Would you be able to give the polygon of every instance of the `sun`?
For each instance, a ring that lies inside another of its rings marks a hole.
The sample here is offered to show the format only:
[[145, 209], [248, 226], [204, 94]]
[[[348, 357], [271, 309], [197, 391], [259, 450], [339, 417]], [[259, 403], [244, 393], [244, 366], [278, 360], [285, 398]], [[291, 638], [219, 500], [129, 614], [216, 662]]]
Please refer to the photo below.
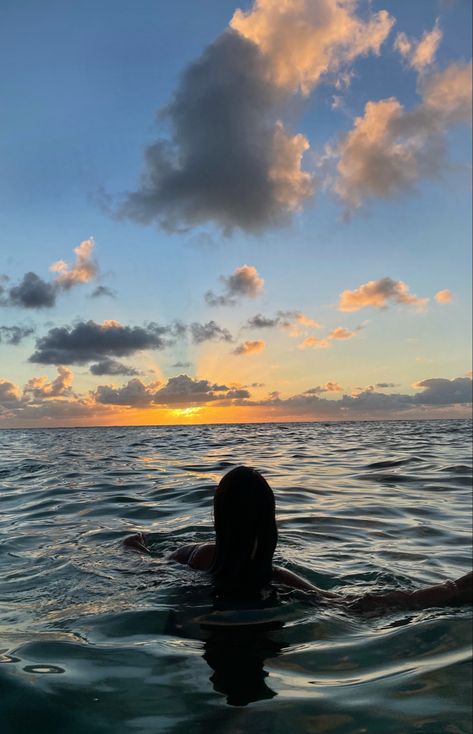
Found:
[[197, 414], [201, 411], [201, 407], [194, 406], [196, 407], [190, 407], [179, 409], [175, 409], [171, 411], [172, 415], [178, 417], [191, 418]]

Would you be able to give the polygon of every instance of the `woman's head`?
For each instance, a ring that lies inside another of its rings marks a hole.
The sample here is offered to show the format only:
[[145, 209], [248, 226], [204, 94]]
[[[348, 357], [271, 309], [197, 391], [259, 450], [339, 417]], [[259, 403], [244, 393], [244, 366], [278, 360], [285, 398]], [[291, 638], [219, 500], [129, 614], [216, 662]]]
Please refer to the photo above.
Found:
[[258, 591], [271, 580], [272, 570], [272, 559], [277, 541], [274, 495], [268, 483], [255, 469], [241, 466], [232, 470], [223, 477], [217, 488], [214, 499], [214, 519], [216, 542], [214, 561], [210, 570], [212, 574], [217, 592], [238, 594]]

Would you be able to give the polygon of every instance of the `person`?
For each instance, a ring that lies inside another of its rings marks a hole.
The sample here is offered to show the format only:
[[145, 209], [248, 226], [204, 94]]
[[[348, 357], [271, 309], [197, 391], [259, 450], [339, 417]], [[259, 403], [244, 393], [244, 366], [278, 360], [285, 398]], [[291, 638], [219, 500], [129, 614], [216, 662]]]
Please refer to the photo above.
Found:
[[[321, 589], [288, 569], [273, 564], [273, 557], [278, 538], [275, 514], [275, 499], [271, 488], [263, 476], [253, 468], [241, 466], [231, 470], [221, 480], [214, 495], [214, 517], [215, 543], [195, 543], [182, 546], [169, 555], [169, 559], [206, 573], [210, 577], [216, 597], [225, 598], [251, 599], [259, 596], [273, 584], [307, 592], [312, 600], [345, 604], [354, 611], [363, 612], [387, 608], [418, 609], [435, 606], [472, 604], [472, 572], [459, 579], [412, 591], [396, 590], [387, 593], [371, 594], [355, 597]], [[128, 548], [149, 553], [145, 535], [140, 533], [125, 539], [124, 543]]]

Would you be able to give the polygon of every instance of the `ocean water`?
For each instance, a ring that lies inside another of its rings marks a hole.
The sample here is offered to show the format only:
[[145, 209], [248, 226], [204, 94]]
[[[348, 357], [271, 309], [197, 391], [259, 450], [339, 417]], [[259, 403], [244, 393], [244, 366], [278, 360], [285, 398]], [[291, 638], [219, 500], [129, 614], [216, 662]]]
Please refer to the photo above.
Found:
[[[110, 734], [292, 732], [356, 734], [460, 734], [471, 731], [471, 607], [356, 615], [340, 608], [315, 606], [301, 592], [283, 593], [267, 608], [227, 610], [225, 619], [256, 624], [211, 627], [212, 601], [205, 575], [165, 560], [165, 555], [181, 544], [212, 539], [212, 494], [220, 476], [238, 463], [257, 467], [269, 481], [276, 495], [279, 535], [276, 560], [324, 588], [350, 593], [418, 587], [462, 575], [471, 568], [471, 422], [465, 421], [392, 422], [20, 430], [0, 430], [0, 734]], [[152, 554], [149, 558], [123, 548], [122, 538], [135, 531], [151, 533]]]

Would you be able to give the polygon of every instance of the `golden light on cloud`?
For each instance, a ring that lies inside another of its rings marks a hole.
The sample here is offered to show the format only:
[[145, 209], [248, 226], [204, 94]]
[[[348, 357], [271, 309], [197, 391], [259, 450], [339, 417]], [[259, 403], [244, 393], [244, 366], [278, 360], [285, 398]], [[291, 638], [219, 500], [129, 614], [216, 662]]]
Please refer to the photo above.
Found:
[[357, 335], [358, 331], [351, 331], [343, 327], [337, 327], [332, 331], [328, 334], [327, 339], [341, 340], [345, 340], [353, 338]]
[[373, 280], [366, 283], [353, 290], [344, 290], [340, 297], [338, 305], [338, 310], [345, 312], [355, 312], [367, 307], [373, 307], [379, 309], [387, 308], [389, 302], [413, 306], [422, 309], [427, 305], [428, 299], [418, 297], [410, 292], [407, 284], [402, 281], [395, 281], [388, 277], [377, 280]]
[[371, 198], [389, 199], [408, 192], [424, 177], [435, 178], [442, 174], [448, 164], [442, 146], [446, 144], [445, 136], [450, 125], [471, 121], [472, 73], [470, 64], [452, 63], [441, 72], [422, 76], [418, 85], [421, 103], [408, 110], [394, 97], [365, 103], [364, 115], [356, 117], [353, 128], [334, 146], [326, 145], [326, 160], [334, 159], [338, 160], [332, 186], [333, 190], [345, 203], [350, 211], [361, 207], [365, 200]]
[[472, 106], [472, 61], [468, 63], [452, 63], [442, 71], [427, 78], [422, 84], [422, 92], [426, 108], [434, 111], [448, 122], [458, 122], [471, 120]]
[[234, 353], [235, 355], [244, 356], [257, 353], [262, 351], [265, 347], [265, 340], [250, 340], [244, 342], [235, 348]]
[[356, 3], [337, 0], [257, 0], [248, 11], [236, 10], [229, 26], [257, 45], [267, 60], [272, 81], [278, 85], [294, 92], [298, 90], [307, 95], [324, 74], [338, 72], [341, 66], [361, 55], [372, 53], [378, 54], [381, 45], [387, 37], [395, 20], [384, 10], [369, 15], [366, 21], [356, 16]]
[[297, 134], [293, 136], [287, 133], [282, 123], [278, 121], [275, 126], [273, 141], [273, 154], [272, 165], [269, 172], [269, 177], [275, 186], [275, 198], [290, 211], [300, 209], [305, 200], [314, 193], [313, 177], [311, 173], [301, 170], [301, 164], [303, 155], [310, 147], [308, 140], [303, 134]]
[[55, 280], [57, 284], [67, 290], [68, 289], [79, 283], [88, 283], [97, 275], [98, 269], [96, 262], [93, 259], [94, 242], [92, 238], [87, 240], [82, 241], [80, 245], [73, 250], [76, 255], [76, 261], [71, 267], [63, 260], [59, 260], [51, 264], [49, 270], [58, 274]]
[[440, 304], [448, 304], [452, 303], [453, 299], [453, 295], [449, 289], [445, 289], [438, 291], [435, 295], [435, 300]]
[[301, 325], [313, 328], [322, 328], [320, 324], [313, 319], [309, 317], [302, 313], [299, 313], [296, 317], [296, 321]]
[[326, 339], [322, 339], [314, 336], [309, 336], [302, 341], [298, 346], [299, 349], [304, 350], [308, 348], [312, 348], [316, 349], [327, 348], [330, 346], [330, 342]]
[[402, 32], [397, 35], [394, 45], [395, 48], [407, 62], [409, 66], [419, 72], [423, 71], [435, 61], [435, 56], [442, 39], [442, 31], [437, 20], [433, 29], [424, 33], [422, 37], [419, 41], [415, 41]]

